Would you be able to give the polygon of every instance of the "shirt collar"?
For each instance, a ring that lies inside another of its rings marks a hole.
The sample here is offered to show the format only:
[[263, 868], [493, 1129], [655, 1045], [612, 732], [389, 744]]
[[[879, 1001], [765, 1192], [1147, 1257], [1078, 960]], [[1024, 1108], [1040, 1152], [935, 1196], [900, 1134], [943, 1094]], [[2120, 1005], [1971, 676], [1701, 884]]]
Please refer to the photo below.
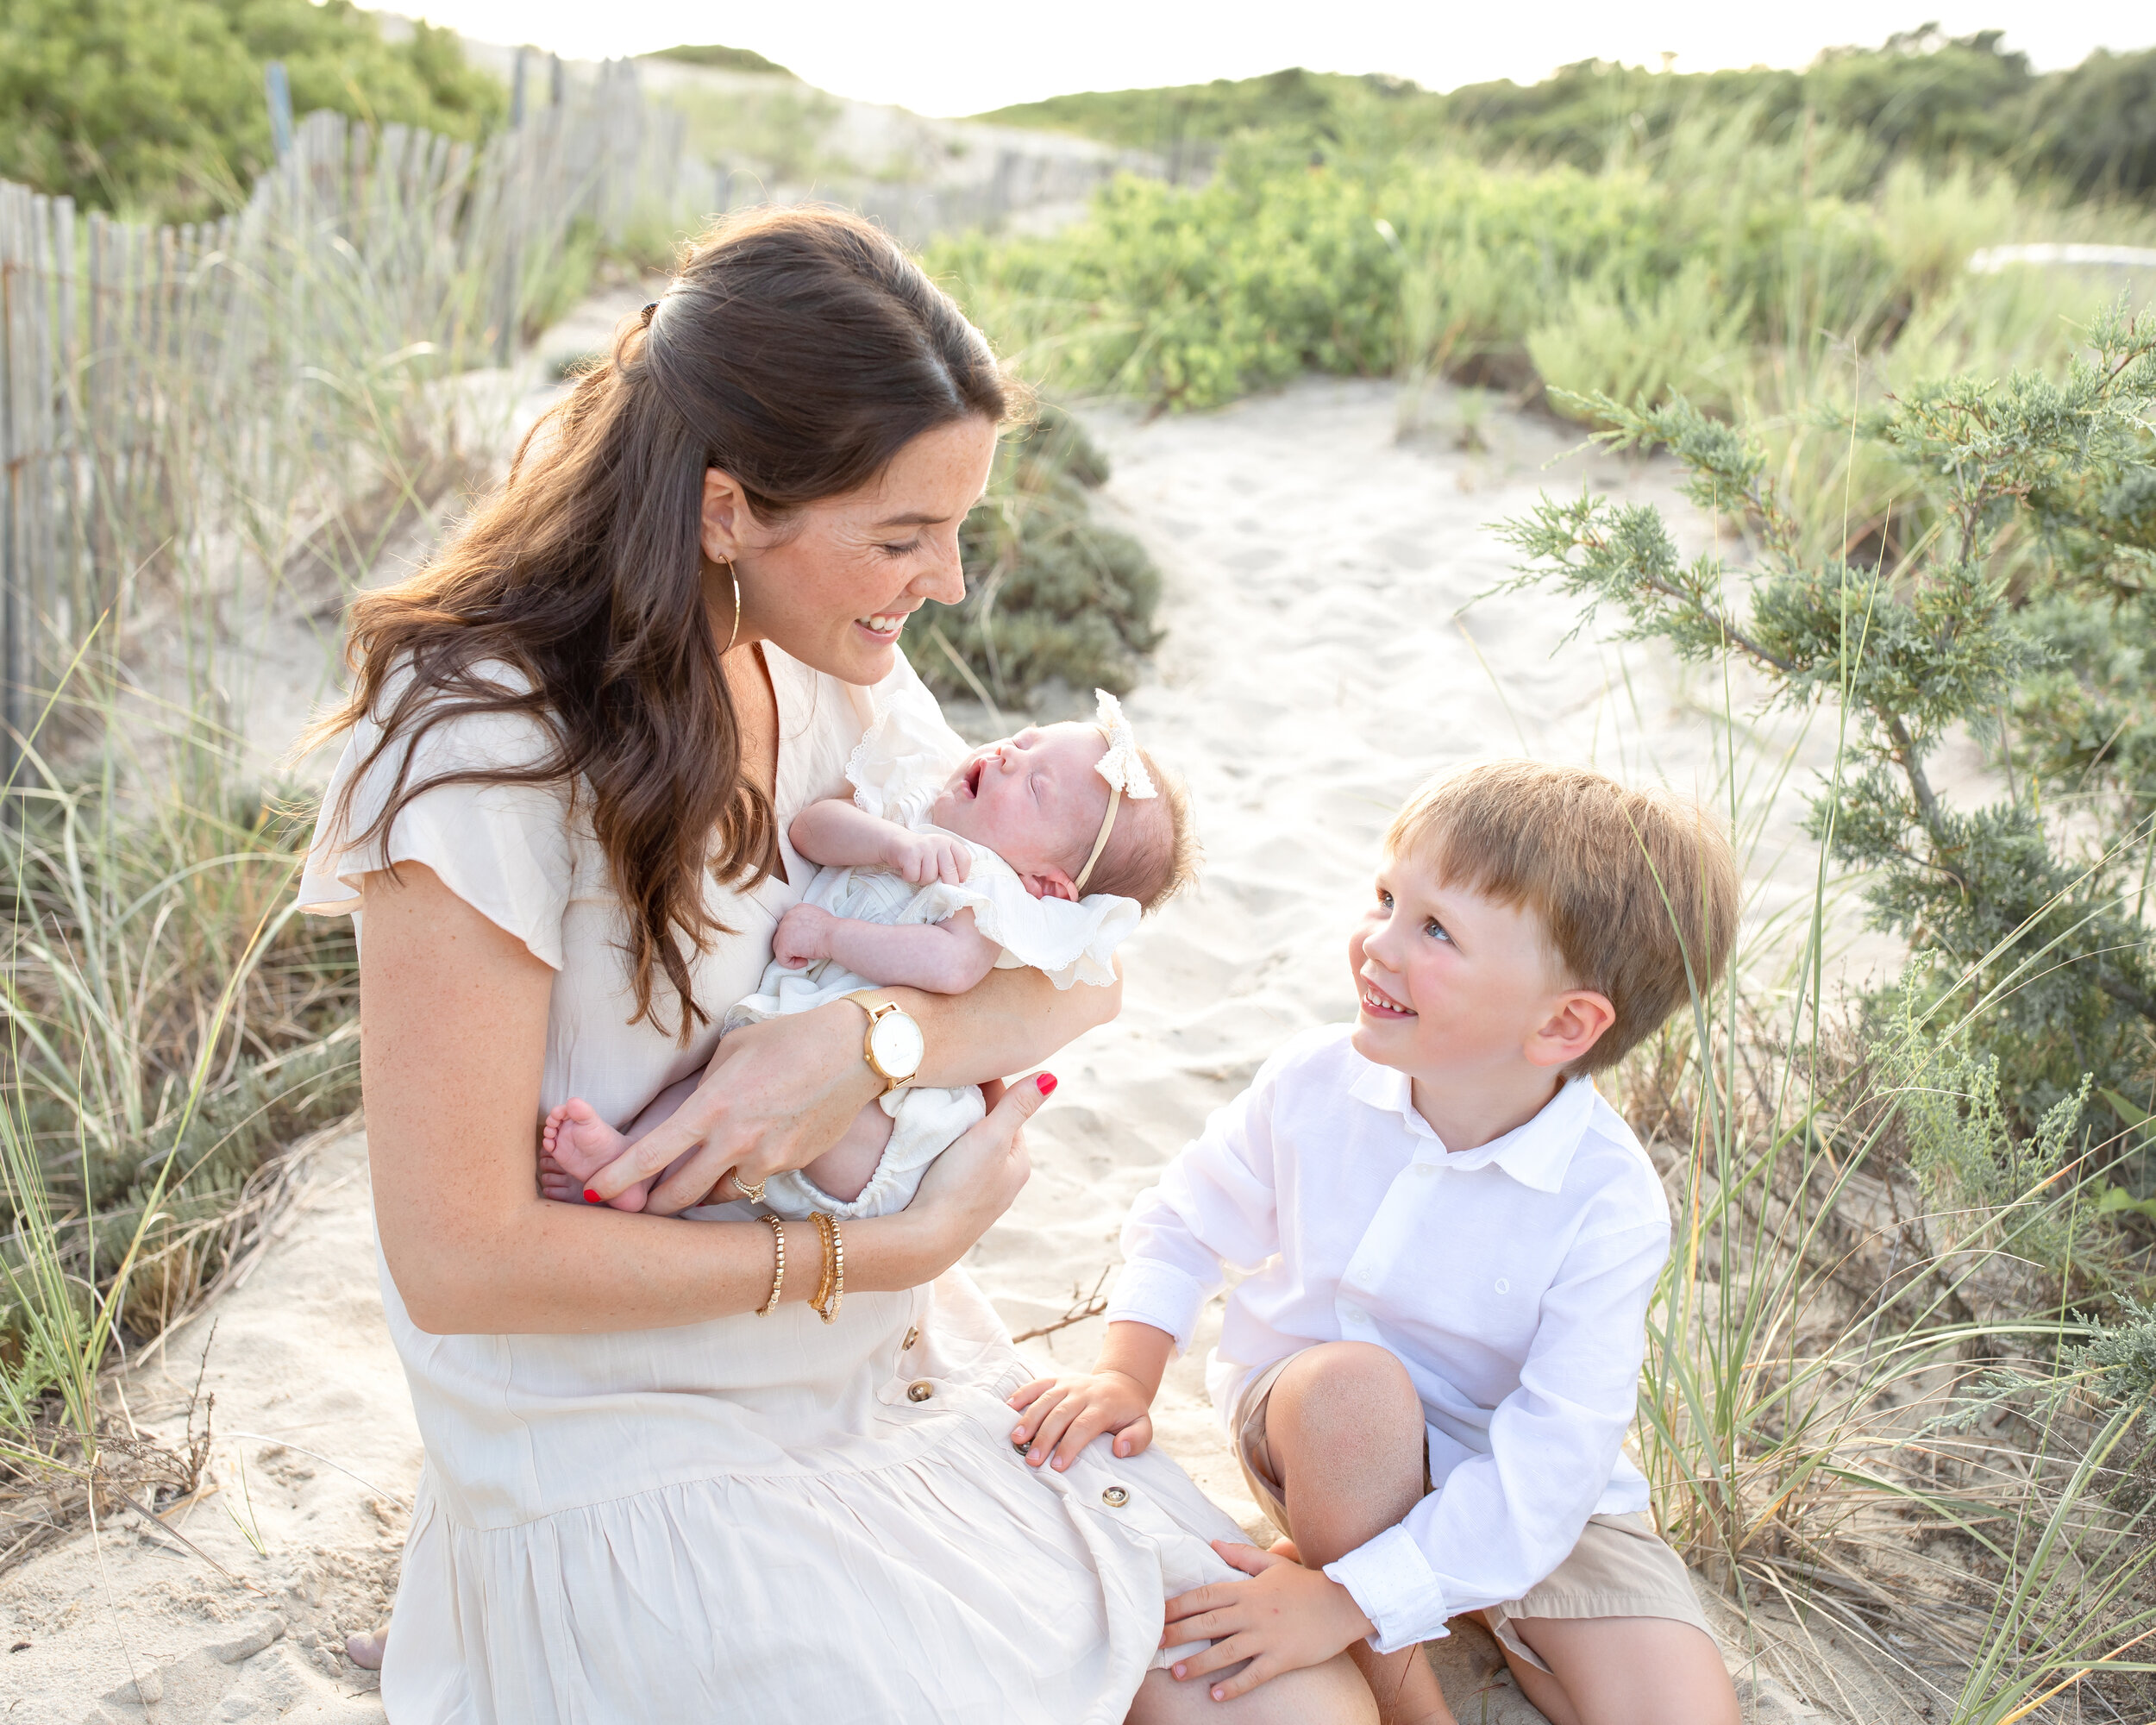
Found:
[[1365, 1060], [1349, 1093], [1357, 1101], [1398, 1117], [1410, 1135], [1426, 1142], [1429, 1150], [1418, 1149], [1418, 1159], [1432, 1153], [1450, 1166], [1466, 1172], [1495, 1163], [1520, 1183], [1547, 1193], [1559, 1190], [1570, 1160], [1586, 1131], [1598, 1097], [1590, 1076], [1571, 1077], [1542, 1110], [1521, 1126], [1469, 1152], [1451, 1153], [1412, 1103], [1412, 1082], [1406, 1073]]

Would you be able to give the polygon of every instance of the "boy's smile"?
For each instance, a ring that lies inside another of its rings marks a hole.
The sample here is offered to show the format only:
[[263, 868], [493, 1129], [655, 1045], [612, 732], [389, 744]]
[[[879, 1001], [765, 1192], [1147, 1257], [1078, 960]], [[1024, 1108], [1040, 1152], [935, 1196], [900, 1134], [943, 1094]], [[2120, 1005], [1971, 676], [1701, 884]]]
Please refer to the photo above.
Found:
[[1531, 1119], [1556, 1091], [1561, 1069], [1584, 1053], [1610, 1019], [1611, 1010], [1604, 996], [1573, 987], [1551, 948], [1538, 916], [1526, 906], [1508, 906], [1465, 887], [1442, 881], [1431, 862], [1391, 855], [1381, 865], [1371, 904], [1351, 938], [1349, 955], [1360, 1006], [1351, 1045], [1368, 1060], [1406, 1072], [1414, 1082], [1415, 1105], [1453, 1152], [1474, 1148]]

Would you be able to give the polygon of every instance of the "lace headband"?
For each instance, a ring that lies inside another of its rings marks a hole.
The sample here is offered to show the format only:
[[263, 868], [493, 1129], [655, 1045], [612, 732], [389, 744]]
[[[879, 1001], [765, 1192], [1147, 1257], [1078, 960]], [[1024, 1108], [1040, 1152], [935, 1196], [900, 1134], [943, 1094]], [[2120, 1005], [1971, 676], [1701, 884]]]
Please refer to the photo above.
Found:
[[1131, 728], [1115, 696], [1096, 688], [1097, 709], [1095, 724], [1107, 741], [1107, 750], [1094, 768], [1111, 787], [1111, 795], [1104, 819], [1087, 860], [1075, 881], [1075, 889], [1081, 895], [1111, 836], [1122, 799], [1149, 800], [1157, 794], [1141, 759]]

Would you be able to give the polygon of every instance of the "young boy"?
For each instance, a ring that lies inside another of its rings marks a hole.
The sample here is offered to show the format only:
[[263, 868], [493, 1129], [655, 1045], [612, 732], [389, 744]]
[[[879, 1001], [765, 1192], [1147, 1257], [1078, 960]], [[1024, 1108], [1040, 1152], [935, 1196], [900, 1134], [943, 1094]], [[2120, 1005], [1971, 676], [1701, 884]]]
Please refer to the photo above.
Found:
[[1257, 1499], [1287, 1537], [1269, 1552], [1223, 1544], [1222, 1555], [1250, 1577], [1169, 1601], [1163, 1645], [1211, 1642], [1174, 1670], [1224, 1700], [1348, 1649], [1391, 1725], [1452, 1719], [1419, 1647], [1459, 1614], [1481, 1613], [1528, 1697], [1558, 1725], [1735, 1725], [1737, 1699], [1678, 1558], [1654, 1533], [1645, 1480], [1621, 1452], [1645, 1351], [1645, 1311], [1670, 1245], [1667, 1201], [1645, 1151], [1592, 1082], [1721, 973], [1739, 919], [1739, 885], [1727, 844], [1699, 810], [1581, 771], [1504, 761], [1470, 768], [1419, 791], [1388, 829], [1373, 903], [1348, 944], [1359, 1016], [1290, 1040], [1135, 1203], [1102, 1355], [1093, 1374], [1030, 1383], [1012, 1398], [1030, 1460], [1061, 1468], [1103, 1433], [1127, 1456], [1150, 1442], [1149, 1403], [1228, 1266], [1252, 1272], [1233, 1289], [1207, 1380]]

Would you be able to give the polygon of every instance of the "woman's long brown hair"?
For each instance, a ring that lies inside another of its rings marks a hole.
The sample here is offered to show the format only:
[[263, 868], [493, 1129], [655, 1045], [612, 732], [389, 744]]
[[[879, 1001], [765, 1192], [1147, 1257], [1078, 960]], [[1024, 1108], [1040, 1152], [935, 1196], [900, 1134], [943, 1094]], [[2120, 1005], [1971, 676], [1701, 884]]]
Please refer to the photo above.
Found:
[[[356, 598], [348, 617], [349, 698], [310, 732], [310, 745], [373, 715], [382, 735], [358, 771], [397, 750], [393, 789], [378, 819], [349, 842], [384, 841], [403, 807], [429, 789], [451, 783], [567, 783], [588, 811], [626, 914], [636, 1017], [659, 1026], [655, 972], [681, 1001], [679, 1037], [710, 1017], [691, 988], [691, 961], [724, 926], [706, 906], [707, 878], [753, 886], [768, 875], [777, 848], [770, 800], [743, 772], [741, 732], [707, 614], [699, 532], [705, 470], [718, 467], [737, 480], [761, 522], [871, 483], [916, 435], [975, 415], [1004, 418], [1007, 386], [982, 336], [883, 232], [843, 212], [798, 209], [751, 212], [721, 221], [697, 244], [655, 311], [624, 323], [611, 353], [523, 440], [502, 490], [479, 506], [429, 565], [407, 581]], [[470, 714], [526, 714], [554, 739], [542, 760], [411, 779], [411, 748], [436, 727]], [[488, 674], [487, 666], [512, 666], [529, 682], [521, 688]]]

